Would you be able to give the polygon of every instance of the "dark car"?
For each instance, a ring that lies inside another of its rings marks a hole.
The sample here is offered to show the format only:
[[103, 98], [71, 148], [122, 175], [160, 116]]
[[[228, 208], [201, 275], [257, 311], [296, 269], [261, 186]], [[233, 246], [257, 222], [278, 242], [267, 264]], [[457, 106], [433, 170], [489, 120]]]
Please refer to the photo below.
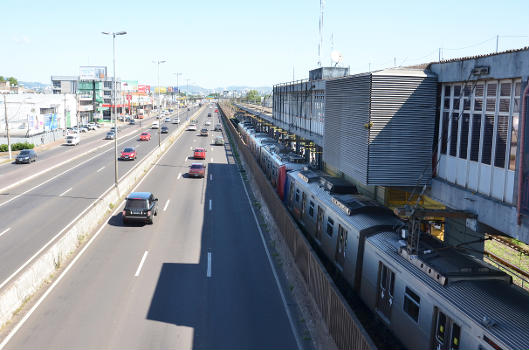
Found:
[[36, 152], [32, 149], [25, 149], [20, 151], [15, 160], [16, 163], [28, 163], [35, 162], [37, 158], [37, 156]]
[[161, 133], [167, 133], [169, 132], [169, 128], [166, 126], [162, 126], [161, 131]]
[[189, 177], [195, 177], [204, 178], [205, 176], [205, 165], [201, 163], [193, 163], [190, 167], [188, 174]]
[[149, 192], [133, 192], [127, 196], [125, 206], [123, 212], [122, 211], [123, 224], [127, 224], [131, 222], [144, 222], [149, 224], [153, 224], [153, 217], [157, 215], [157, 210], [158, 198], [155, 198], [153, 194]]
[[112, 131], [108, 132], [107, 133], [105, 139], [110, 140], [111, 140], [115, 139], [115, 135], [116, 136], [114, 132]]
[[131, 119], [129, 123], [129, 125], [135, 125], [136, 124], [134, 119]]

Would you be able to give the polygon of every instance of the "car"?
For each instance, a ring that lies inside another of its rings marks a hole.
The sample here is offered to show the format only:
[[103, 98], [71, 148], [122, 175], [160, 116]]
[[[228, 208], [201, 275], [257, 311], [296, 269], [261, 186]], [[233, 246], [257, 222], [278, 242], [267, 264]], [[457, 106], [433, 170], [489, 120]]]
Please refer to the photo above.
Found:
[[152, 124], [151, 129], [158, 129], [160, 126], [158, 121], [154, 121]]
[[212, 114], [210, 113], [208, 113], [208, 117], [212, 117]]
[[66, 136], [65, 143], [65, 144], [70, 145], [79, 145], [80, 141], [80, 136], [77, 134], [74, 134]]
[[145, 132], [141, 133], [140, 137], [140, 141], [149, 141], [151, 138], [151, 134], [148, 132]]
[[110, 132], [107, 132], [105, 139], [110, 140], [111, 140], [115, 139], [116, 135], [113, 131], [108, 131]]
[[187, 130], [192, 131], [197, 131], [197, 125], [195, 124], [189, 124], [188, 128], [187, 129]]
[[214, 128], [214, 131], [221, 131], [222, 129], [222, 128], [221, 124], [216, 124]]
[[26, 163], [28, 164], [37, 160], [37, 156], [36, 152], [32, 149], [24, 149], [20, 151], [15, 160], [15, 163]]
[[173, 117], [172, 123], [174, 124], [178, 124], [180, 123], [180, 119], [179, 117], [175, 117], [174, 119]]
[[192, 163], [189, 169], [188, 174], [189, 177], [197, 177], [204, 178], [205, 176], [205, 170], [206, 168], [204, 164], [200, 163]]
[[205, 124], [205, 126], [210, 126], [211, 125], [211, 121], [206, 121]]
[[153, 194], [149, 192], [131, 192], [127, 197], [125, 206], [122, 212], [122, 216], [123, 224], [125, 225], [132, 222], [144, 222], [149, 224], [153, 224], [153, 219], [157, 214], [157, 210], [158, 198], [155, 198]]
[[129, 123], [129, 125], [136, 125], [135, 120], [133, 119], [131, 119]]
[[202, 148], [196, 148], [194, 151], [194, 159], [205, 159], [206, 157], [206, 149]]
[[162, 126], [161, 131], [161, 133], [167, 133], [169, 132], [169, 128], [166, 126]]
[[218, 109], [215, 109], [215, 113], [218, 113]]
[[96, 130], [97, 128], [96, 124], [93, 122], [89, 123], [88, 122], [87, 126], [89, 130]]
[[137, 155], [136, 150], [134, 147], [125, 147], [121, 153], [120, 159], [123, 160], [135, 160]]
[[110, 131], [115, 133], [120, 130], [116, 127], [112, 126], [110, 129]]
[[203, 136], [208, 136], [208, 129], [206, 128], [202, 128], [200, 132], [200, 135]]
[[165, 122], [171, 122], [171, 118], [170, 117], [166, 117], [165, 120]]
[[75, 127], [74, 125], [73, 129], [76, 133], [78, 129], [79, 131], [80, 132], [86, 132], [89, 130], [85, 127], [83, 126]]
[[224, 140], [222, 136], [216, 136], [214, 140], [214, 144], [217, 145], [224, 145]]

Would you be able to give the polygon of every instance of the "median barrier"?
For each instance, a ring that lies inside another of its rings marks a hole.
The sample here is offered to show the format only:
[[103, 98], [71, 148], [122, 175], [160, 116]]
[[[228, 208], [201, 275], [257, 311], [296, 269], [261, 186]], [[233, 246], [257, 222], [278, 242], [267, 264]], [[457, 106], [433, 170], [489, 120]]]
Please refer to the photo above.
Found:
[[34, 261], [17, 274], [13, 280], [0, 290], [0, 328], [11, 320], [13, 316], [38, 289], [54, 277], [55, 273], [87, 239], [101, 223], [101, 219], [106, 219], [114, 210], [115, 206], [120, 205], [124, 197], [157, 161], [162, 154], [171, 146], [186, 129], [190, 121], [195, 119], [205, 107], [201, 107], [197, 112], [161, 143], [160, 147], [156, 148], [124, 176], [118, 184], [117, 188], [113, 186], [108, 189], [79, 216], [63, 234], [57, 237], [57, 241], [36, 257]]

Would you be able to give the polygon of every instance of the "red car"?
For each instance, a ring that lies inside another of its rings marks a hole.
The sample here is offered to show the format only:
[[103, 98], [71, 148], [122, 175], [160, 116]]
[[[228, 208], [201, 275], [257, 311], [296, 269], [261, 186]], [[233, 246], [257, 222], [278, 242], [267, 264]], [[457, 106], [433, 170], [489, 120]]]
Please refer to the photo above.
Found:
[[203, 148], [196, 148], [194, 151], [194, 159], [205, 159], [206, 157], [205, 152], [206, 154], [206, 150]]
[[136, 151], [134, 147], [127, 147], [122, 151], [120, 159], [123, 160], [135, 160], [136, 158]]
[[149, 141], [151, 138], [151, 134], [148, 132], [143, 132], [140, 136], [140, 140], [143, 141]]
[[201, 163], [192, 163], [188, 172], [188, 176], [191, 177], [197, 177], [204, 178], [205, 176], [205, 165]]

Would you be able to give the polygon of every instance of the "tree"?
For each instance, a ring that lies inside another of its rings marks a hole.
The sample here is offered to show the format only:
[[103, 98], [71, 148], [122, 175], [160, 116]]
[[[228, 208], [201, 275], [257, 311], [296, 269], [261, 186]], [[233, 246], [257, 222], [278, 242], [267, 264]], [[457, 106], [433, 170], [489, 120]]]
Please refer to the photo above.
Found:
[[246, 95], [246, 99], [250, 102], [256, 102], [256, 103], [261, 101], [261, 97], [259, 96], [259, 92], [256, 90], [250, 90]]
[[6, 79], [2, 76], [0, 76], [0, 82], [4, 82], [5, 80]]
[[8, 80], [11, 86], [18, 86], [18, 82], [16, 78], [12, 77], [9, 77]]

